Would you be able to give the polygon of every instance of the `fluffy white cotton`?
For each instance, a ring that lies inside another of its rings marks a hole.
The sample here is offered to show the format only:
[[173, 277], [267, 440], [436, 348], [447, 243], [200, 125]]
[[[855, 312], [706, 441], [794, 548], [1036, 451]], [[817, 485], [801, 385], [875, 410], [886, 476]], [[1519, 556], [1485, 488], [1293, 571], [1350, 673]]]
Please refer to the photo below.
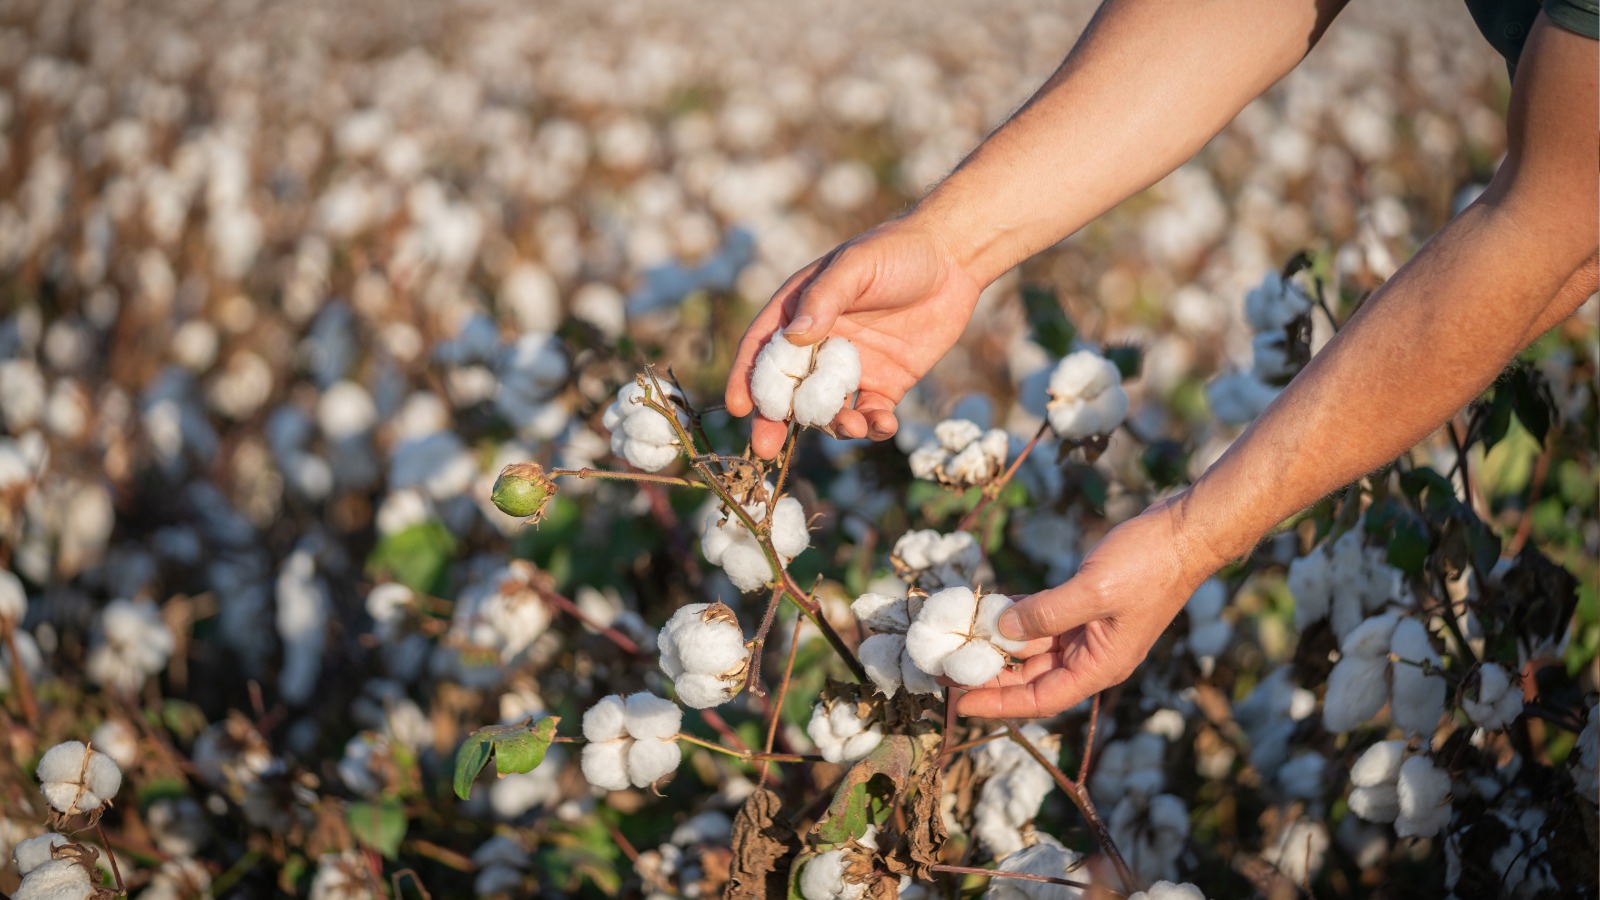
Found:
[[883, 734], [878, 722], [870, 718], [862, 719], [858, 713], [858, 704], [842, 700], [820, 702], [814, 705], [813, 712], [805, 730], [825, 760], [834, 763], [852, 762], [868, 755], [882, 742]]
[[329, 853], [319, 857], [308, 895], [309, 900], [366, 900], [374, 895], [369, 887], [370, 871], [365, 858], [360, 852], [352, 850], [340, 854]]
[[749, 655], [742, 631], [731, 610], [723, 604], [687, 604], [676, 611], [659, 633], [657, 639], [661, 668], [675, 683], [680, 701], [693, 708], [708, 708], [725, 702], [737, 693], [742, 686]]
[[[1002, 739], [983, 744], [972, 751], [978, 774], [984, 778], [974, 810], [974, 835], [987, 852], [996, 860], [1003, 860], [1024, 847], [1025, 840], [1022, 828], [1036, 816], [1045, 797], [1055, 786], [1049, 771], [1013, 740]], [[1028, 724], [1021, 729], [1023, 735], [1049, 759], [1059, 755], [1060, 738], [1036, 724]]]
[[63, 815], [95, 812], [114, 797], [121, 785], [122, 773], [114, 761], [105, 754], [89, 748], [81, 741], [67, 741], [50, 748], [41, 759], [36, 770], [36, 776], [41, 783], [41, 792], [52, 808]]
[[26, 877], [29, 873], [53, 859], [52, 850], [69, 842], [68, 838], [58, 833], [51, 832], [18, 842], [12, 850], [12, 857], [19, 875]]
[[858, 353], [850, 342], [842, 338], [830, 337], [816, 345], [801, 347], [791, 344], [782, 333], [776, 333], [757, 355], [751, 373], [751, 394], [761, 415], [776, 422], [792, 418], [802, 426], [823, 427], [833, 420], [859, 385], [861, 366]]
[[1189, 619], [1190, 631], [1186, 642], [1189, 649], [1199, 663], [1203, 674], [1209, 674], [1214, 667], [1216, 658], [1225, 650], [1232, 637], [1233, 625], [1220, 616], [1228, 600], [1227, 588], [1219, 579], [1211, 578], [1201, 584], [1184, 606]]
[[1051, 374], [1048, 385], [1049, 401], [1046, 408], [1049, 423], [1057, 435], [1065, 439], [1076, 440], [1109, 433], [1121, 423], [1127, 412], [1128, 398], [1121, 385], [1121, 375], [1115, 364], [1091, 350], [1079, 350], [1062, 359]]
[[961, 531], [943, 535], [932, 529], [910, 531], [897, 540], [891, 553], [898, 574], [910, 584], [928, 591], [936, 591], [945, 587], [971, 584], [976, 577], [978, 568], [982, 561], [982, 552], [975, 539], [969, 532]]
[[[682, 446], [670, 422], [658, 411], [645, 404], [647, 390], [636, 382], [630, 382], [619, 389], [616, 398], [603, 414], [603, 423], [610, 433], [611, 451], [642, 471], [654, 472], [666, 467], [682, 452]], [[663, 383], [661, 388], [668, 396], [659, 398], [651, 388], [651, 399], [672, 408], [681, 426], [688, 428], [688, 416], [679, 405], [683, 399], [681, 393], [673, 386]]]
[[1133, 871], [1148, 879], [1171, 879], [1176, 877], [1176, 863], [1189, 834], [1188, 810], [1179, 798], [1170, 794], [1160, 794], [1147, 798], [1128, 795], [1119, 801], [1109, 817], [1109, 826], [1113, 838]]
[[1446, 825], [1450, 817], [1450, 779], [1448, 774], [1435, 766], [1427, 756], [1418, 755], [1406, 760], [1401, 766], [1397, 783], [1399, 808], [1395, 823], [1396, 833], [1401, 837], [1433, 837]]
[[902, 687], [911, 694], [935, 694], [943, 690], [935, 676], [930, 675], [918, 667], [908, 651], [905, 634], [891, 633], [872, 634], [864, 640], [858, 649], [859, 657], [869, 677], [880, 692], [892, 698]]
[[[721, 566], [735, 587], [747, 593], [767, 586], [773, 576], [770, 564], [757, 539], [734, 512], [708, 518], [702, 534], [702, 551], [708, 562]], [[792, 497], [783, 497], [772, 511], [771, 536], [773, 547], [784, 567], [809, 546], [810, 534], [804, 510], [798, 500]], [[745, 513], [758, 524], [766, 517], [767, 509], [765, 502], [754, 502], [744, 506]], [[765, 490], [769, 495], [773, 487], [768, 484]]]
[[1265, 383], [1252, 373], [1237, 372], [1220, 376], [1206, 385], [1207, 402], [1214, 416], [1222, 423], [1232, 425], [1241, 425], [1249, 423], [1262, 414], [1283, 389]]
[[1286, 877], [1296, 885], [1305, 885], [1323, 868], [1330, 839], [1328, 831], [1324, 823], [1301, 817], [1281, 830], [1274, 844], [1264, 849], [1262, 855], [1265, 860], [1271, 863]]
[[[1084, 883], [1091, 883], [1091, 873], [1078, 854], [1064, 847], [1050, 835], [1039, 834], [1037, 843], [1023, 850], [1010, 854], [995, 867], [1001, 871], [1069, 879]], [[1086, 895], [1078, 888], [1044, 882], [1033, 882], [1007, 878], [992, 878], [983, 896], [987, 900], [1078, 900]]]
[[90, 900], [96, 895], [89, 870], [75, 859], [60, 859], [48, 861], [30, 872], [11, 896], [13, 900]]
[[1179, 884], [1168, 881], [1157, 881], [1146, 890], [1137, 892], [1129, 896], [1127, 900], [1206, 900], [1205, 894], [1198, 886], [1188, 883]]
[[997, 622], [1000, 615], [1013, 604], [1008, 596], [991, 593], [980, 598], [968, 587], [950, 587], [926, 598], [907, 631], [906, 644], [912, 659], [919, 668], [934, 676], [944, 675], [963, 685], [976, 686], [993, 679], [1005, 665], [1006, 654], [1020, 651], [1024, 642], [1007, 639], [999, 634]]
[[1523, 697], [1520, 687], [1505, 668], [1495, 663], [1485, 663], [1477, 670], [1478, 686], [1475, 697], [1470, 689], [1463, 695], [1462, 708], [1474, 724], [1487, 729], [1494, 730], [1506, 727], [1520, 715], [1523, 707]]
[[800, 894], [807, 900], [858, 900], [865, 895], [866, 883], [850, 883], [845, 880], [846, 854], [843, 849], [835, 849], [819, 855], [806, 862], [800, 872]]
[[962, 419], [948, 419], [936, 424], [931, 440], [919, 446], [908, 458], [914, 477], [941, 482], [954, 488], [988, 483], [1004, 471], [1010, 444], [1009, 434], [1002, 429], [983, 430], [973, 421]]
[[647, 787], [677, 768], [682, 756], [675, 738], [681, 726], [682, 711], [674, 703], [641, 691], [625, 699], [618, 695], [608, 695], [584, 713], [583, 731], [586, 741], [580, 761], [583, 774], [590, 784], [606, 790], [621, 790], [630, 786]]
[[1352, 812], [1370, 822], [1385, 823], [1394, 821], [1399, 811], [1397, 783], [1407, 744], [1402, 740], [1391, 740], [1377, 743], [1368, 748], [1351, 768], [1352, 789], [1348, 802]]
[[332, 610], [332, 596], [327, 582], [318, 572], [312, 547], [300, 546], [283, 562], [276, 583], [276, 626], [283, 645], [283, 662], [278, 681], [280, 691], [288, 704], [299, 705], [311, 699], [315, 691], [322, 664], [322, 655], [327, 639], [327, 626]]
[[[1417, 619], [1407, 618], [1399, 622], [1392, 636], [1390, 651], [1398, 661], [1392, 664], [1391, 720], [1407, 736], [1431, 736], [1444, 712], [1447, 683], [1437, 672], [1443, 662], [1430, 643], [1426, 627]], [[1423, 663], [1431, 666], [1428, 672], [1410, 663]]]
[[121, 720], [110, 719], [101, 723], [91, 734], [90, 745], [108, 755], [122, 768], [132, 768], [138, 758], [139, 752], [138, 739], [132, 728]]
[[1283, 330], [1296, 318], [1310, 311], [1312, 300], [1301, 287], [1293, 282], [1285, 279], [1278, 272], [1268, 272], [1260, 284], [1247, 293], [1245, 304], [1246, 318], [1252, 330], [1259, 333]]
[[27, 605], [27, 597], [20, 580], [9, 571], [0, 568], [0, 619], [19, 624], [25, 616]]
[[146, 678], [163, 670], [175, 648], [175, 640], [155, 604], [147, 599], [134, 600], [118, 599], [107, 605], [93, 634], [86, 670], [90, 677], [98, 683], [123, 693], [132, 693], [142, 686]]
[[1337, 663], [1330, 674], [1324, 702], [1324, 726], [1331, 732], [1340, 733], [1348, 731], [1375, 716], [1388, 699], [1387, 660], [1347, 655]]
[[1091, 793], [1098, 802], [1107, 806], [1113, 805], [1124, 796], [1147, 797], [1160, 792], [1166, 785], [1165, 749], [1167, 743], [1161, 735], [1150, 732], [1140, 732], [1127, 739], [1108, 742], [1098, 753], [1090, 782]]

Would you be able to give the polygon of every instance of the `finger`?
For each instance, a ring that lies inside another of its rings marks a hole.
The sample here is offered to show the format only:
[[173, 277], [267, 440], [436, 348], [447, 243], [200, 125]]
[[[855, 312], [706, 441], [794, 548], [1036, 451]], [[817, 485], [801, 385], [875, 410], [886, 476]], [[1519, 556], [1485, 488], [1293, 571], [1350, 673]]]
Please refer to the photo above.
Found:
[[895, 404], [889, 397], [875, 391], [860, 391], [854, 409], [864, 417], [867, 425], [865, 435], [876, 441], [886, 440], [894, 435], [898, 427], [897, 419], [893, 412]]
[[1003, 613], [998, 622], [1000, 633], [1011, 640], [1034, 640], [1042, 638], [1051, 638], [1104, 616], [1104, 611], [1093, 595], [1086, 587], [1076, 587], [1079, 583], [1075, 578], [1057, 588], [1037, 593], [1017, 603]]
[[758, 457], [765, 459], [772, 459], [781, 451], [788, 431], [786, 422], [776, 422], [757, 415], [753, 421], [751, 441], [752, 448]]
[[1029, 660], [1048, 653], [1057, 647], [1057, 638], [1037, 638], [1027, 642], [1017, 651], [1011, 653], [1010, 655], [1020, 660]]
[[851, 306], [872, 282], [873, 267], [847, 246], [837, 249], [824, 258], [822, 267], [809, 282], [801, 286], [793, 314], [784, 330], [785, 337], [795, 345], [809, 345], [827, 337], [840, 313]]
[[845, 406], [835, 417], [831, 423], [832, 429], [837, 436], [848, 438], [859, 438], [867, 436], [869, 427], [867, 418], [856, 410]]
[[796, 294], [813, 276], [824, 260], [817, 260], [796, 272], [778, 290], [751, 322], [741, 339], [729, 371], [729, 380], [725, 395], [725, 403], [729, 413], [739, 418], [748, 415], [754, 409], [749, 387], [750, 372], [757, 354], [775, 332], [791, 318], [789, 311], [797, 303]]
[[962, 697], [957, 707], [959, 714], [984, 718], [1039, 718], [1054, 715], [1074, 706], [1100, 689], [1093, 678], [1077, 670], [1062, 668], [1053, 668], [1036, 679], [1010, 685], [973, 690]]

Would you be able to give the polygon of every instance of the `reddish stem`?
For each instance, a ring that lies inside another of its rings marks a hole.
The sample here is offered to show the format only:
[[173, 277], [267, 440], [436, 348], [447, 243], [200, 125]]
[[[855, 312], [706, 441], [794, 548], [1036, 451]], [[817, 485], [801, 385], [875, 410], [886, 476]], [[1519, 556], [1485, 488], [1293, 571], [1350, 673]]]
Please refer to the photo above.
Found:
[[999, 479], [984, 487], [980, 501], [962, 518], [955, 531], [966, 531], [975, 525], [979, 516], [989, 503], [998, 496], [1049, 429], [1048, 421], [1040, 427]]
[[1002, 720], [1011, 739], [1024, 749], [1036, 762], [1045, 767], [1051, 776], [1083, 814], [1097, 842], [1115, 867], [1125, 890], [1136, 890], [1139, 883], [1116, 846], [1105, 823], [1083, 786], [1065, 775], [1056, 764], [1043, 755], [1021, 732], [1013, 720]]
[[[796, 658], [801, 625], [805, 618], [797, 614], [792, 635], [783, 677], [773, 702], [765, 739], [764, 752], [769, 758], [772, 753], [785, 697], [791, 682], [794, 663]], [[763, 760], [757, 785], [764, 785], [770, 768], [770, 758]]]
[[596, 630], [626, 653], [635, 656], [645, 655], [637, 643], [612, 627], [602, 625], [583, 612], [575, 603], [553, 591], [542, 588], [536, 588], [541, 597], [548, 603], [576, 618], [581, 622]]
[[1097, 727], [1101, 702], [1101, 693], [1096, 693], [1093, 698], [1087, 732], [1077, 780], [1079, 784], [1086, 783], [1091, 765], [1091, 760], [1095, 746]]

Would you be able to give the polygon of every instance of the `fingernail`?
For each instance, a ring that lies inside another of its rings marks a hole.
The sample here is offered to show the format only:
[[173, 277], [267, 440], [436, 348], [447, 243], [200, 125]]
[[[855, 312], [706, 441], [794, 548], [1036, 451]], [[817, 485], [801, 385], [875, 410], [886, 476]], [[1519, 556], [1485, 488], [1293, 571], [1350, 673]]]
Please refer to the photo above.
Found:
[[1010, 640], [1025, 640], [1023, 625], [1020, 616], [1015, 610], [1006, 610], [999, 616], [998, 627], [1002, 636]]
[[801, 336], [807, 334], [814, 323], [812, 317], [808, 315], [803, 315], [794, 319], [784, 330], [784, 335], [792, 335]]

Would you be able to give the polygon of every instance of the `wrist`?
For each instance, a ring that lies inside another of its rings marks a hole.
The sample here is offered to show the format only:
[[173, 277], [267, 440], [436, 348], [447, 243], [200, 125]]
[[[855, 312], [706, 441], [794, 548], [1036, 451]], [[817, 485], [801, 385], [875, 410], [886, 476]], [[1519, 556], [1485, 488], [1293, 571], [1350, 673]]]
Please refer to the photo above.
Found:
[[1244, 556], [1252, 549], [1260, 537], [1238, 527], [1218, 512], [1219, 507], [1206, 502], [1201, 485], [1197, 482], [1194, 486], [1173, 498], [1166, 507], [1172, 518], [1172, 528], [1178, 556], [1187, 573], [1197, 581], [1207, 578], [1231, 562]]
[[915, 205], [906, 216], [906, 222], [928, 233], [940, 247], [946, 258], [982, 290], [1016, 265], [1022, 257], [1013, 257], [1005, 229], [997, 225], [993, 216], [984, 213], [980, 203], [965, 197], [958, 172], [942, 183]]

